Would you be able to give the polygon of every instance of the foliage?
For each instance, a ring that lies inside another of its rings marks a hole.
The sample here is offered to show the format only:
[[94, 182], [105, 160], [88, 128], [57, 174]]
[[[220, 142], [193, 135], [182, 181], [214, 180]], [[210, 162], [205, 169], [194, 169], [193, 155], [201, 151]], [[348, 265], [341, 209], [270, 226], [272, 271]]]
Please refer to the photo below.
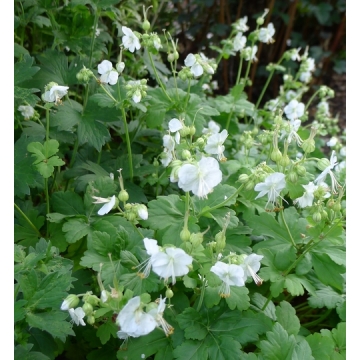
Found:
[[[266, 65], [267, 78], [254, 102], [248, 95], [260, 45], [271, 46], [277, 35], [267, 11], [254, 15], [255, 25], [245, 17], [234, 20], [230, 27], [216, 28], [225, 38], [210, 48], [217, 54], [217, 60], [204, 53], [182, 51], [170, 27], [164, 33], [154, 32], [170, 15], [155, 1], [152, 8], [143, 8], [137, 1], [85, 0], [51, 2], [44, 0], [15, 1], [15, 149], [14, 153], [15, 207], [14, 271], [15, 283], [15, 359], [96, 358], [125, 359], [306, 359], [345, 358], [346, 299], [345, 294], [346, 141], [328, 107], [328, 100], [334, 97], [334, 91], [325, 85], [310, 87], [318, 63], [306, 49], [291, 48]], [[228, 59], [239, 63], [233, 86], [226, 93], [216, 94], [215, 76]], [[322, 4], [315, 6], [303, 1], [301, 11], [310, 11], [321, 24], [338, 21], [330, 11], [334, 5]], [[269, 86], [275, 75], [283, 80], [275, 96], [269, 95]]]

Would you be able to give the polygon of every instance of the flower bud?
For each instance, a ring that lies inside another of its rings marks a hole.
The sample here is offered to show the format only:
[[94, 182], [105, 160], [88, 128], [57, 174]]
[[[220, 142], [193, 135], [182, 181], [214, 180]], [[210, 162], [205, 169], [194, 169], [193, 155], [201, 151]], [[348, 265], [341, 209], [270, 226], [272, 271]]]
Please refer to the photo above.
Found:
[[330, 165], [330, 161], [326, 158], [321, 158], [323, 159], [319, 159], [317, 165], [318, 169], [322, 171], [324, 170]]
[[216, 252], [220, 253], [221, 252], [222, 252], [226, 245], [226, 237], [223, 231], [221, 231], [215, 235], [216, 247]]
[[116, 69], [119, 73], [120, 74], [122, 73], [125, 67], [125, 63], [124, 62], [120, 62], [116, 64]]
[[93, 325], [95, 322], [95, 317], [92, 315], [88, 316], [87, 317], [86, 321], [89, 325]]
[[181, 155], [184, 160], [192, 159], [190, 158], [192, 157], [190, 151], [185, 149], [183, 150]]
[[290, 160], [288, 156], [289, 155], [284, 155], [279, 161], [279, 165], [285, 167], [289, 165], [290, 164]]
[[307, 139], [306, 141], [305, 139], [301, 146], [306, 153], [310, 153], [314, 151], [315, 149], [315, 141], [312, 139]]
[[264, 18], [262, 17], [260, 17], [256, 19], [257, 26], [258, 25], [260, 26], [264, 24]]
[[312, 216], [312, 217], [315, 222], [321, 222], [322, 217], [320, 212], [315, 212]]
[[253, 181], [249, 181], [245, 184], [244, 189], [244, 190], [249, 191], [254, 190], [255, 184]]
[[189, 135], [192, 136], [195, 134], [196, 130], [196, 129], [194, 125], [191, 125], [189, 129]]
[[87, 303], [88, 303], [93, 306], [94, 306], [98, 305], [99, 301], [98, 297], [88, 292], [88, 294], [87, 292], [85, 296], [84, 294], [83, 301]]
[[118, 196], [118, 198], [121, 202], [125, 202], [129, 199], [129, 195], [126, 190], [121, 190]]
[[85, 302], [82, 307], [82, 308], [87, 316], [91, 315], [93, 312], [93, 306], [90, 304], [86, 302]]
[[175, 57], [173, 53], [169, 53], [167, 57], [167, 60], [170, 62], [174, 62], [175, 61]]
[[195, 144], [201, 148], [204, 146], [205, 142], [204, 138], [201, 137], [197, 139], [195, 143]]
[[271, 159], [272, 160], [276, 162], [280, 161], [282, 159], [282, 155], [281, 151], [277, 148], [275, 149], [273, 149], [273, 150], [270, 157]]
[[241, 183], [245, 183], [249, 180], [249, 176], [246, 174], [242, 174], [238, 177], [238, 181]]
[[78, 296], [74, 294], [69, 294], [71, 295], [68, 295], [66, 299], [65, 299], [61, 305], [60, 309], [63, 310], [69, 310], [70, 308], [74, 308], [78, 305], [79, 301], [79, 300]]
[[193, 245], [195, 247], [201, 244], [203, 240], [203, 234], [201, 233], [192, 233], [190, 236], [190, 241]]
[[179, 131], [179, 132], [181, 136], [181, 137], [185, 137], [190, 134], [190, 128], [187, 126], [183, 126]]
[[300, 176], [302, 177], [306, 175], [306, 169], [305, 167], [301, 165], [297, 165], [295, 168], [296, 173]]
[[142, 204], [141, 204], [137, 206], [137, 212], [139, 217], [143, 220], [147, 220], [148, 218], [148, 210], [146, 206]]
[[328, 218], [328, 212], [327, 214], [326, 210], [322, 210], [321, 215], [322, 219], [324, 220]]
[[171, 299], [174, 295], [173, 291], [169, 288], [168, 287], [165, 293], [166, 298]]
[[296, 172], [295, 171], [291, 171], [290, 173], [289, 171], [288, 177], [289, 181], [293, 183], [296, 183], [298, 180], [298, 176]]
[[126, 212], [126, 217], [130, 222], [134, 222], [137, 218], [137, 215], [135, 213], [131, 212], [127, 213]]
[[333, 209], [335, 210], [333, 211], [339, 212], [337, 211], [341, 211], [342, 207], [340, 203], [340, 202], [337, 201], [334, 205]]
[[183, 228], [181, 232], [180, 233], [180, 239], [185, 242], [190, 240], [190, 236], [191, 236], [190, 232], [187, 228]]
[[148, 20], [144, 20], [143, 25], [142, 23], [142, 28], [144, 31], [148, 31], [150, 28], [150, 22]]
[[327, 202], [326, 206], [330, 209], [334, 207], [335, 203], [336, 202], [332, 199], [329, 199]]

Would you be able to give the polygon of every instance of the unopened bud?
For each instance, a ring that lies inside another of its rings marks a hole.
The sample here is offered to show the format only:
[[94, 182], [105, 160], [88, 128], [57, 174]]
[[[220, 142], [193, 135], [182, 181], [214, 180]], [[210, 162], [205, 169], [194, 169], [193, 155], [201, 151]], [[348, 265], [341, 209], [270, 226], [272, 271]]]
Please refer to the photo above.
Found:
[[125, 202], [129, 199], [129, 195], [126, 190], [121, 190], [118, 196], [118, 198], [121, 202]]
[[82, 308], [87, 316], [91, 315], [93, 312], [93, 306], [90, 304], [86, 302], [82, 307]]
[[192, 233], [190, 236], [190, 241], [195, 247], [201, 244], [203, 240], [203, 234], [201, 233]]
[[301, 165], [297, 165], [295, 168], [296, 173], [300, 176], [302, 177], [306, 175], [306, 169], [305, 167]]
[[288, 175], [288, 178], [290, 182], [295, 183], [298, 181], [298, 176], [296, 172], [295, 171], [291, 171]]
[[315, 141], [312, 139], [307, 139], [306, 141], [305, 139], [301, 146], [306, 153], [310, 153], [314, 151], [315, 149]]
[[180, 233], [180, 239], [185, 242], [190, 240], [190, 235], [191, 235], [189, 230], [186, 228], [184, 228]]
[[260, 26], [264, 24], [264, 18], [262, 17], [260, 17], [256, 19], [257, 26], [258, 25]]
[[272, 160], [276, 162], [280, 161], [282, 159], [282, 155], [281, 151], [277, 148], [275, 149], [273, 149], [273, 150], [270, 157], [271, 159]]
[[190, 151], [185, 149], [183, 150], [181, 155], [184, 160], [187, 160], [191, 158], [192, 157]]
[[242, 174], [238, 177], [238, 181], [241, 183], [245, 183], [249, 180], [249, 176], [246, 174]]
[[312, 216], [312, 217], [315, 222], [321, 222], [322, 217], [320, 212], [315, 212]]
[[92, 315], [88, 316], [87, 315], [87, 319], [86, 321], [89, 325], [93, 325], [95, 322], [95, 317]]
[[189, 134], [191, 136], [193, 136], [195, 134], [196, 130], [195, 126], [193, 124], [191, 127], [190, 125]]
[[317, 165], [318, 169], [322, 171], [326, 169], [330, 164], [330, 162], [327, 158], [323, 158], [319, 160], [318, 159]]
[[72, 308], [74, 308], [78, 305], [79, 301], [79, 300], [78, 296], [74, 294], [69, 294], [71, 295], [68, 295], [66, 299], [65, 299], [61, 305], [60, 309], [63, 310], [68, 310]]
[[343, 208], [342, 207], [340, 203], [341, 202], [336, 202], [334, 205], [333, 210], [334, 208], [334, 211], [338, 212], [339, 211]]
[[285, 167], [290, 164], [290, 160], [288, 156], [289, 155], [284, 155], [279, 161], [279, 165]]
[[142, 23], [142, 27], [144, 31], [148, 31], [150, 28], [150, 22], [148, 20], [144, 20], [143, 25]]
[[174, 295], [173, 291], [169, 288], [168, 288], [165, 293], [166, 298], [171, 299]]

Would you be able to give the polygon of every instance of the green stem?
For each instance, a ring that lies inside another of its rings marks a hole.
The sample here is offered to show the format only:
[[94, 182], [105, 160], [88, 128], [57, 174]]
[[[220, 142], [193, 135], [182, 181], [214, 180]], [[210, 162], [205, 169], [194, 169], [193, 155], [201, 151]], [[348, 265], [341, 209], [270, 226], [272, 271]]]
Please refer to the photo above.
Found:
[[165, 95], [169, 100], [171, 103], [172, 101], [172, 100], [167, 93], [165, 88], [163, 84], [158, 75], [153, 59], [151, 53], [148, 51], [147, 51], [151, 64], [153, 70], [157, 81], [162, 90]]
[[320, 323], [326, 318], [328, 317], [332, 310], [333, 309], [328, 309], [327, 311], [316, 320], [313, 321], [305, 324], [302, 324], [303, 327], [308, 328], [312, 326], [314, 326]]
[[297, 247], [295, 242], [293, 238], [291, 233], [284, 216], [284, 211], [282, 211], [284, 210], [280, 211], [281, 217], [286, 228], [292, 243], [295, 248]]
[[20, 209], [16, 203], [14, 203], [14, 205], [15, 207], [28, 223], [34, 230], [40, 238], [42, 236], [38, 229], [35, 226], [22, 210]]
[[[47, 107], [46, 112], [46, 141], [45, 154], [45, 158], [48, 159], [48, 152], [49, 134], [49, 125], [50, 121], [49, 116], [50, 111]], [[48, 186], [48, 178], [45, 178], [45, 192], [46, 202], [46, 206], [47, 216], [50, 212], [49, 191]], [[47, 223], [46, 230], [46, 236], [48, 239], [49, 231], [49, 223], [48, 219], [46, 219]]]
[[93, 27], [93, 32], [91, 40], [91, 44], [90, 51], [88, 67], [90, 70], [92, 67], [93, 49], [94, 49], [95, 37], [98, 20], [99, 18], [99, 14], [97, 9], [96, 8], [95, 13]]
[[210, 208], [206, 208], [205, 211], [203, 209], [198, 215], [198, 217], [202, 216], [206, 213], [209, 213], [214, 210], [224, 206], [227, 203], [231, 200], [237, 197], [240, 192], [242, 189], [244, 185], [243, 183], [232, 195], [220, 203]]
[[[128, 157], [130, 172], [130, 180], [133, 181], [133, 171], [132, 154], [131, 145], [128, 127], [127, 123], [125, 110], [123, 104], [121, 104], [121, 111], [123, 119], [124, 126], [125, 132], [127, 149], [128, 153]], [[117, 82], [118, 95], [121, 103], [121, 94], [119, 82]], [[117, 101], [115, 98], [114, 100], [117, 102]], [[110, 94], [109, 95], [112, 97]]]
[[311, 103], [319, 92], [321, 90], [317, 90], [311, 97], [305, 107], [305, 113], [306, 111], [310, 105]]
[[199, 312], [201, 308], [203, 302], [205, 291], [206, 280], [202, 274], [202, 284], [200, 296], [199, 301], [197, 307], [197, 312]]

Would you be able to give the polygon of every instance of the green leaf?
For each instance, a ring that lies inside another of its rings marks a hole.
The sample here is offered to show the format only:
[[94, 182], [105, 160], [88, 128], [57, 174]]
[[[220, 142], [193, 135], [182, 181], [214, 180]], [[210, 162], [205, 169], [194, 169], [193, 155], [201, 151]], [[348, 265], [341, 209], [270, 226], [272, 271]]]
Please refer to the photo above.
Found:
[[293, 354], [293, 359], [291, 360], [315, 360], [313, 356], [312, 357], [312, 352], [310, 347], [307, 341], [303, 338], [301, 338], [296, 345]]
[[209, 356], [209, 360], [222, 360], [235, 359], [239, 359], [240, 355], [240, 350], [241, 346], [240, 343], [230, 337], [226, 336], [221, 336], [215, 341], [211, 341], [208, 348]]
[[64, 320], [68, 317], [68, 312], [63, 312], [59, 310], [54, 310], [50, 312], [38, 313], [27, 313], [26, 318], [29, 326], [38, 328], [41, 330], [46, 331], [50, 334], [55, 338], [59, 338], [64, 343], [67, 335], [76, 335], [72, 329], [70, 322]]
[[65, 236], [68, 243], [74, 243], [90, 233], [90, 227], [88, 223], [83, 219], [70, 219], [63, 225], [62, 229], [65, 233]]
[[56, 127], [58, 131], [63, 131], [74, 132], [74, 128], [82, 121], [81, 111], [82, 113], [82, 105], [72, 100], [68, 100], [63, 102], [62, 106], [57, 107], [55, 112], [53, 111], [50, 112], [50, 121], [51, 127]]
[[187, 308], [181, 314], [177, 316], [177, 320], [179, 324], [180, 328], [185, 330], [185, 336], [187, 339], [202, 340], [205, 338], [208, 332], [207, 326], [203, 322], [201, 315], [193, 308]]
[[331, 359], [331, 354], [333, 353], [334, 349], [334, 344], [335, 346], [333, 339], [330, 338], [317, 333], [310, 335], [306, 337], [306, 341], [307, 341], [311, 348], [312, 353], [313, 357], [317, 360]]
[[103, 345], [107, 343], [110, 340], [111, 336], [117, 339], [117, 335], [118, 327], [111, 319], [111, 315], [109, 319], [106, 323], [105, 323], [99, 326], [99, 327], [96, 333], [97, 337], [99, 337], [100, 340]]
[[285, 277], [285, 281], [284, 286], [288, 291], [291, 295], [296, 296], [303, 295], [304, 293], [304, 289], [301, 281], [298, 276], [297, 276], [294, 274], [290, 274]]
[[276, 307], [276, 312], [277, 320], [288, 333], [288, 334], [293, 335], [297, 335], [300, 329], [300, 322], [297, 316], [296, 317], [296, 313], [295, 309], [291, 306], [291, 304], [285, 301], [282, 301], [279, 306]]
[[51, 140], [45, 141], [44, 145], [39, 142], [33, 142], [27, 145], [27, 150], [33, 154], [31, 155], [37, 159], [34, 162], [35, 166], [43, 177], [47, 178], [51, 176], [54, 170], [54, 166], [61, 166], [65, 164], [63, 160], [61, 160], [58, 156], [54, 156], [58, 151], [59, 145], [58, 141], [53, 139], [49, 139]]
[[33, 161], [29, 155], [27, 151], [27, 146], [30, 142], [30, 139], [25, 137], [26, 136], [21, 136], [19, 140], [15, 143], [14, 150], [14, 195], [17, 196], [22, 197], [25, 195], [30, 195], [30, 187], [35, 187], [37, 180], [38, 174], [33, 165]]
[[17, 85], [27, 80], [32, 78], [40, 69], [40, 68], [36, 66], [32, 66], [34, 62], [34, 57], [33, 59], [30, 55], [26, 54], [21, 61], [14, 64], [14, 85]]
[[316, 274], [321, 281], [326, 285], [330, 285], [339, 290], [342, 291], [344, 286], [344, 279], [341, 275], [345, 273], [345, 269], [344, 266], [337, 265], [335, 262], [333, 262], [327, 254], [320, 254], [312, 253], [313, 266]]
[[174, 354], [174, 358], [178, 360], [204, 360], [208, 359], [208, 349], [206, 345], [202, 342], [190, 340], [186, 340], [180, 346], [176, 347], [173, 353]]
[[[21, 245], [28, 246], [36, 244], [38, 242], [40, 235], [18, 211], [15, 211], [16, 223], [14, 226], [14, 238], [15, 242], [19, 242]], [[39, 230], [43, 226], [45, 221], [44, 216], [39, 216], [37, 209], [30, 209], [20, 208], [25, 214], [30, 221], [31, 221], [35, 228]]]
[[34, 107], [36, 103], [40, 101], [39, 97], [33, 94], [34, 93], [39, 91], [39, 90], [34, 88], [30, 89], [21, 88], [17, 86], [14, 86], [14, 97], [17, 101], [25, 103], [28, 103], [29, 105]]
[[211, 308], [216, 305], [218, 305], [221, 299], [220, 295], [219, 297], [218, 287], [216, 288], [209, 286], [208, 285], [205, 289], [204, 303], [207, 308]]
[[329, 309], [335, 308], [339, 306], [343, 303], [345, 302], [345, 300], [344, 296], [335, 291], [334, 289], [328, 286], [325, 286], [318, 290], [315, 290], [315, 294], [311, 295], [308, 299], [309, 305], [314, 308], [321, 308], [325, 307]]
[[332, 329], [333, 338], [334, 338], [336, 344], [336, 348], [338, 348], [334, 351], [339, 351], [341, 355], [342, 354], [345, 355], [346, 347], [346, 322], [340, 322], [335, 329]]
[[60, 191], [58, 192], [54, 192], [51, 197], [51, 206], [55, 213], [56, 212], [65, 215], [84, 215], [85, 211], [82, 198], [76, 193], [72, 191], [66, 191], [64, 192]]
[[103, 107], [108, 107], [110, 108], [115, 106], [116, 104], [113, 99], [110, 98], [107, 94], [103, 93], [98, 93], [100, 94], [95, 94], [90, 97], [91, 101], [95, 102], [98, 106]]
[[17, 301], [16, 301], [14, 305], [14, 323], [15, 323], [25, 318], [26, 312], [27, 314], [27, 309], [23, 307], [27, 305], [27, 300], [22, 299]]
[[230, 309], [233, 310], [236, 308], [241, 311], [242, 310], [246, 310], [249, 308], [250, 304], [249, 291], [245, 286], [241, 287], [235, 286], [231, 286], [231, 288], [230, 297], [229, 297], [225, 299]]
[[98, 151], [100, 152], [101, 148], [106, 142], [106, 141], [110, 140], [110, 134], [106, 126], [99, 121], [92, 118], [84, 114], [80, 123], [79, 122], [78, 131], [79, 141], [80, 145], [87, 143], [92, 146]]
[[138, 338], [130, 338], [127, 344], [127, 351], [119, 350], [117, 353], [117, 359], [122, 360], [137, 360], [141, 359], [143, 354], [145, 355], [145, 359], [158, 352], [160, 348], [164, 348], [168, 346], [169, 340], [162, 331], [156, 329], [146, 336], [142, 336]]
[[[262, 312], [268, 317], [273, 320], [276, 321], [276, 309], [274, 303], [271, 301], [268, 302], [268, 299], [259, 293], [254, 293], [251, 297], [251, 303], [253, 303], [256, 307], [258, 309]], [[266, 303], [266, 307], [265, 310], [262, 310], [262, 309]]]
[[263, 314], [254, 312], [249, 310], [244, 311], [232, 310], [220, 316], [211, 326], [210, 330], [212, 333], [220, 336], [226, 333], [227, 336], [231, 336], [237, 341], [244, 346], [247, 343], [252, 343], [259, 340], [259, 335], [263, 334], [271, 329], [272, 325], [272, 321]]
[[293, 353], [296, 345], [296, 341], [294, 335], [288, 335], [288, 334], [279, 323], [275, 323], [272, 330], [266, 333], [267, 340], [260, 341], [259, 347], [262, 351], [265, 360], [293, 360]]
[[49, 360], [51, 359], [47, 356], [39, 352], [35, 352], [31, 351], [34, 345], [32, 344], [28, 344], [24, 345], [18, 345], [15, 347], [14, 356], [14, 360], [25, 360], [23, 359], [30, 360]]

